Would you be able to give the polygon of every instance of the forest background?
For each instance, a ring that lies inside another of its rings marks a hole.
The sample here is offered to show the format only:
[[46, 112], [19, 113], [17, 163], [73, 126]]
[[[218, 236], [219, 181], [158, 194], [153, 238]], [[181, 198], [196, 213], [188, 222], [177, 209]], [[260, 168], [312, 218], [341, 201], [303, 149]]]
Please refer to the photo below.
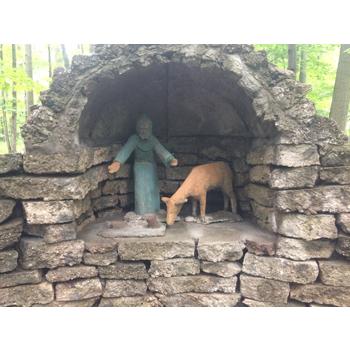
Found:
[[[93, 45], [85, 44], [68, 45], [60, 44], [38, 45], [0, 44], [0, 153], [24, 152], [24, 147], [20, 129], [25, 122], [29, 113], [31, 105], [40, 104], [40, 91], [48, 89], [55, 69], [59, 67], [63, 67], [68, 70], [73, 56], [79, 54], [91, 54]], [[254, 45], [256, 50], [265, 50], [270, 62], [281, 68], [294, 71], [295, 79], [311, 85], [311, 89], [307, 97], [314, 102], [318, 116], [323, 117], [337, 119], [338, 126], [350, 137], [350, 119], [349, 110], [350, 88], [350, 60], [349, 45], [323, 44], [259, 44]]]

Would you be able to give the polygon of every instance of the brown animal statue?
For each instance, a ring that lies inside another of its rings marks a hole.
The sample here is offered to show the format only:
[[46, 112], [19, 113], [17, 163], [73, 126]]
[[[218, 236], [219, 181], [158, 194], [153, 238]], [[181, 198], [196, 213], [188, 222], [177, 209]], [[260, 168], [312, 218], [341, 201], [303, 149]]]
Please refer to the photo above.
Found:
[[183, 205], [183, 204], [187, 202], [190, 196], [192, 199], [192, 215], [196, 216], [198, 200], [200, 204], [200, 219], [205, 222], [206, 206], [206, 197], [209, 190], [216, 188], [220, 188], [224, 195], [224, 210], [228, 210], [229, 202], [230, 201], [232, 213], [236, 213], [236, 200], [233, 188], [233, 174], [228, 164], [221, 162], [215, 162], [194, 167], [189, 174], [183, 183], [178, 189], [170, 198], [166, 197], [162, 197], [162, 201], [167, 205], [167, 216], [166, 221], [168, 225], [174, 224], [175, 220]]

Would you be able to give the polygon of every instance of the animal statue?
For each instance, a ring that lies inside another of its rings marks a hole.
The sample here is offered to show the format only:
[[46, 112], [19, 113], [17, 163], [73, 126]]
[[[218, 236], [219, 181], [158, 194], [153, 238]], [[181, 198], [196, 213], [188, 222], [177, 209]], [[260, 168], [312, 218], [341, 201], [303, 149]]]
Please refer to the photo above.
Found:
[[233, 175], [231, 170], [227, 163], [223, 162], [216, 162], [197, 166], [193, 168], [185, 180], [175, 193], [170, 197], [162, 197], [162, 201], [167, 205], [167, 216], [166, 221], [168, 225], [174, 224], [175, 220], [183, 205], [183, 204], [187, 202], [190, 196], [192, 199], [192, 215], [196, 216], [198, 201], [200, 205], [200, 218], [202, 222], [205, 222], [206, 207], [206, 200], [207, 192], [212, 189], [219, 188], [221, 189], [224, 195], [224, 210], [228, 210], [230, 200], [232, 213], [236, 213], [236, 200], [233, 188]]

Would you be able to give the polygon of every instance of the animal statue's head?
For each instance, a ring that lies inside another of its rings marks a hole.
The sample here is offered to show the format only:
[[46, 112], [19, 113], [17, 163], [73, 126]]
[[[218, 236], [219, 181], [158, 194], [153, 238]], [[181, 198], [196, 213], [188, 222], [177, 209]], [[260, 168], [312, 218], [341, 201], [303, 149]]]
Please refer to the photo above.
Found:
[[161, 197], [162, 201], [166, 204], [167, 208], [167, 214], [166, 221], [167, 225], [173, 225], [176, 219], [176, 218], [180, 211], [184, 203], [185, 203], [189, 200], [185, 199], [181, 200], [177, 200], [172, 197], [171, 198], [167, 197]]

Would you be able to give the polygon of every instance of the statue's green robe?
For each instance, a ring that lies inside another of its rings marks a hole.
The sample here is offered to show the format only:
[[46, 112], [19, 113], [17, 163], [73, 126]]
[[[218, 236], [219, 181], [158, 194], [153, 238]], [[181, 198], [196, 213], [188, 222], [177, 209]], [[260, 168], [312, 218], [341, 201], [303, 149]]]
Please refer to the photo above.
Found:
[[157, 168], [154, 153], [157, 154], [165, 166], [169, 166], [171, 161], [176, 158], [171, 153], [167, 151], [153, 135], [148, 140], [143, 140], [136, 134], [131, 136], [115, 157], [115, 161], [119, 161], [123, 165], [134, 151], [134, 184], [135, 206], [135, 212], [138, 214], [155, 213], [160, 210], [160, 202], [159, 185], [157, 173]]

